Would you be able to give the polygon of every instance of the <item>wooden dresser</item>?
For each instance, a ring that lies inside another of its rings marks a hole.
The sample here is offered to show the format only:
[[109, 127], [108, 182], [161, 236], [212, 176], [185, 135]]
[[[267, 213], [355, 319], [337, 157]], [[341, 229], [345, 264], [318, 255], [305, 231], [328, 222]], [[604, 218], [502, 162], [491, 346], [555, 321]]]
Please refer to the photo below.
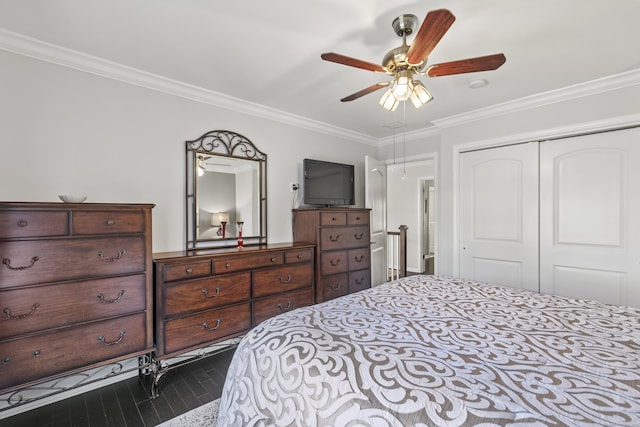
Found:
[[370, 209], [352, 208], [301, 208], [293, 210], [293, 236], [296, 243], [309, 243], [317, 245], [316, 256], [316, 287], [315, 302], [318, 303], [371, 287], [370, 258]]
[[155, 326], [157, 358], [161, 359], [174, 356], [243, 334], [267, 318], [296, 308], [313, 304], [314, 278], [314, 245], [277, 244], [273, 245], [248, 246], [240, 250], [236, 248], [206, 249], [154, 254], [156, 315]]
[[153, 352], [152, 316], [151, 205], [34, 203], [1, 202], [0, 210], [0, 391], [5, 392], [49, 379], [143, 354]]

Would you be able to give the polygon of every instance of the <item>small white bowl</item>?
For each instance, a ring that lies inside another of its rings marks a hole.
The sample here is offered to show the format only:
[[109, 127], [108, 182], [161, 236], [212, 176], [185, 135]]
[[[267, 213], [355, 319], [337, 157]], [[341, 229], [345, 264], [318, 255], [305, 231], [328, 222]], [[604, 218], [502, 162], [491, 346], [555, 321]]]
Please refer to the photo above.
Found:
[[58, 197], [65, 203], [81, 203], [85, 201], [87, 197], [88, 196], [80, 195], [59, 195]]

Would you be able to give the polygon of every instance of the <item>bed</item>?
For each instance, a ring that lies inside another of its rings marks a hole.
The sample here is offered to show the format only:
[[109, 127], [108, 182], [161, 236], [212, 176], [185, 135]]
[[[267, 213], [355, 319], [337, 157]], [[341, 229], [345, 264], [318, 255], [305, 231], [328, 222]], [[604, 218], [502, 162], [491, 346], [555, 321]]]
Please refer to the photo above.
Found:
[[492, 425], [561, 426], [608, 425], [640, 426], [640, 310], [548, 295], [453, 278], [415, 275], [310, 307], [301, 308], [269, 319], [256, 327], [241, 340], [228, 371], [221, 400], [218, 426], [447, 426]]

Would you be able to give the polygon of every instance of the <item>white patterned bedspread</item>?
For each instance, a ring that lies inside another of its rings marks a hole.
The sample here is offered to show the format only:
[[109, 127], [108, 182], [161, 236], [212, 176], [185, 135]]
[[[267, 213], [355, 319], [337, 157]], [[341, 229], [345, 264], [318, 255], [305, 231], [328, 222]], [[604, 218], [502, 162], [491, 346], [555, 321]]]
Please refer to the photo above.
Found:
[[640, 426], [640, 310], [535, 293], [457, 279], [429, 276], [413, 276], [351, 295], [274, 317], [255, 327], [239, 344], [228, 372], [221, 402], [218, 426], [433, 426], [506, 425], [549, 426], [617, 425]]

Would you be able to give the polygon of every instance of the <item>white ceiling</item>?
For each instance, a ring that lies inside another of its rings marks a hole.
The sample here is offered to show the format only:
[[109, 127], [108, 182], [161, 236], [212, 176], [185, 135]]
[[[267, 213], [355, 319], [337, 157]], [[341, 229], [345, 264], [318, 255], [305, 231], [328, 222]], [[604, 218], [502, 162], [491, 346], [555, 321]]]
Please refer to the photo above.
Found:
[[[412, 131], [432, 126], [431, 121], [640, 68], [640, 0], [437, 0], [423, 1], [347, 0], [0, 0], [0, 29], [22, 35], [174, 80], [377, 139], [388, 137], [391, 131], [386, 125], [402, 120], [409, 125], [403, 131]], [[329, 51], [380, 64], [384, 54], [402, 43], [390, 26], [394, 18], [405, 13], [416, 14], [422, 20], [429, 10], [448, 8], [458, 18], [429, 57], [430, 64], [503, 52], [507, 63], [495, 71], [422, 79], [435, 100], [416, 111], [410, 103], [393, 113], [383, 110], [378, 104], [382, 90], [348, 103], [341, 103], [339, 99], [378, 82], [388, 80], [388, 76], [320, 60], [320, 54]], [[466, 83], [473, 78], [485, 78], [490, 84], [480, 89], [469, 89]]]

